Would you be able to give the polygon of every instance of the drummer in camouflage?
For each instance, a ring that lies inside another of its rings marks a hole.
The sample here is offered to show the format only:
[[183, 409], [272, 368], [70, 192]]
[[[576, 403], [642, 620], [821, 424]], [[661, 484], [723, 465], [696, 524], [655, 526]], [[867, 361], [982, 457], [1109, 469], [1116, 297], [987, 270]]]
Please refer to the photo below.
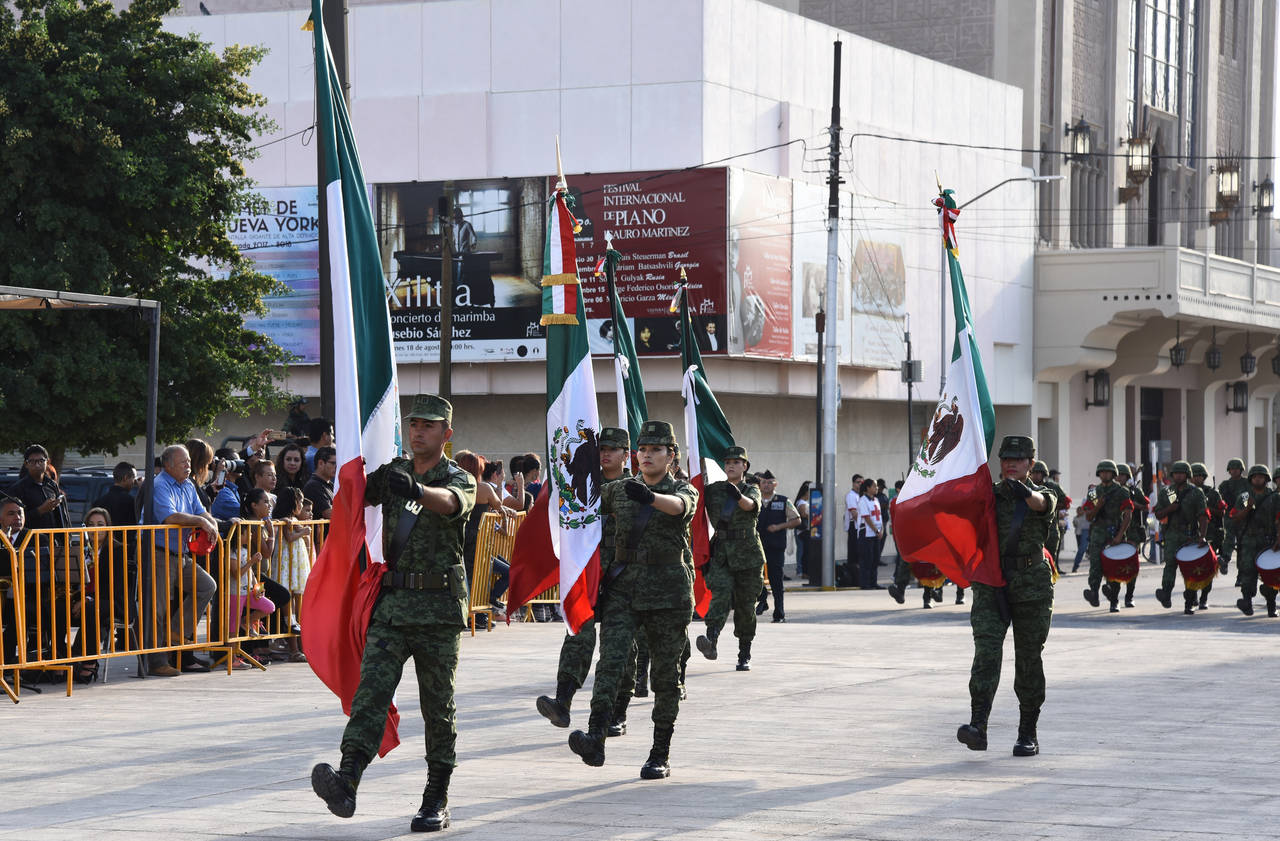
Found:
[[[1258, 574], [1256, 563], [1259, 554], [1269, 548], [1280, 548], [1280, 528], [1277, 524], [1277, 518], [1280, 514], [1280, 496], [1268, 487], [1270, 474], [1265, 465], [1258, 464], [1251, 467], [1247, 479], [1251, 486], [1233, 502], [1229, 516], [1241, 541], [1237, 558], [1241, 595], [1235, 604], [1246, 615], [1253, 615], [1253, 599], [1257, 592]], [[1269, 616], [1276, 616], [1276, 590], [1264, 586]]]
[[[1191, 465], [1192, 475], [1192, 483], [1202, 491], [1206, 498], [1209, 521], [1208, 530], [1206, 536], [1210, 545], [1216, 553], [1221, 551], [1223, 536], [1223, 522], [1226, 505], [1218, 491], [1211, 483], [1207, 483], [1208, 473], [1206, 464], [1197, 462]], [[1199, 591], [1199, 610], [1208, 609], [1208, 596], [1212, 588], [1212, 582]]]
[[[1162, 585], [1156, 592], [1157, 600], [1166, 608], [1170, 608], [1172, 587], [1178, 574], [1177, 551], [1191, 543], [1207, 548], [1208, 510], [1204, 493], [1189, 481], [1191, 468], [1188, 462], [1181, 460], [1173, 463], [1170, 468], [1171, 485], [1160, 489], [1154, 512], [1157, 519], [1166, 520], [1161, 548], [1163, 563]], [[1185, 589], [1184, 594], [1184, 613], [1192, 615], [1197, 601], [1195, 590]]]
[[1094, 607], [1099, 607], [1099, 589], [1103, 575], [1101, 552], [1103, 548], [1124, 542], [1133, 511], [1133, 502], [1127, 489], [1115, 481], [1118, 471], [1114, 461], [1107, 459], [1099, 462], [1096, 469], [1096, 475], [1100, 481], [1091, 491], [1083, 506], [1086, 518], [1090, 523], [1089, 542], [1086, 554], [1089, 562], [1088, 586], [1083, 593], [1085, 600]]
[[[1150, 505], [1150, 501], [1134, 478], [1135, 469], [1123, 461], [1117, 465], [1121, 482], [1126, 486], [1134, 505], [1134, 511], [1124, 539], [1140, 549], [1147, 536], [1146, 529], [1146, 518]], [[1131, 608], [1135, 606], [1133, 600], [1136, 584], [1136, 576], [1125, 584], [1124, 608]]]
[[1033, 756], [1039, 752], [1036, 729], [1045, 691], [1042, 651], [1049, 631], [1052, 611], [1054, 571], [1044, 554], [1045, 535], [1058, 503], [1049, 489], [1029, 483], [1029, 473], [1035, 454], [1034, 440], [1025, 436], [1005, 436], [999, 450], [1002, 481], [994, 484], [999, 559], [1006, 587], [996, 587], [974, 581], [970, 616], [975, 648], [969, 687], [971, 699], [971, 721], [957, 730], [957, 739], [972, 750], [986, 750], [988, 719], [1000, 677], [1004, 637], [1012, 624], [1015, 654], [1014, 690], [1021, 708], [1018, 735], [1012, 754], [1016, 756]]
[[1060, 511], [1069, 510], [1072, 501], [1059, 484], [1049, 479], [1049, 468], [1043, 460], [1036, 460], [1030, 472], [1031, 481], [1036, 484], [1047, 488], [1053, 492], [1058, 502], [1054, 517], [1049, 527], [1046, 542], [1046, 547], [1056, 566], [1059, 552], [1061, 547], [1062, 531], [1060, 520]]
[[[1231, 458], [1227, 464], [1228, 479], [1224, 480], [1217, 488], [1229, 511], [1250, 487], [1250, 481], [1244, 476], [1245, 464], [1241, 458]], [[1219, 559], [1219, 568], [1221, 573], [1226, 574], [1231, 558], [1239, 547], [1239, 534], [1235, 523], [1229, 516], [1225, 518], [1222, 550]]]

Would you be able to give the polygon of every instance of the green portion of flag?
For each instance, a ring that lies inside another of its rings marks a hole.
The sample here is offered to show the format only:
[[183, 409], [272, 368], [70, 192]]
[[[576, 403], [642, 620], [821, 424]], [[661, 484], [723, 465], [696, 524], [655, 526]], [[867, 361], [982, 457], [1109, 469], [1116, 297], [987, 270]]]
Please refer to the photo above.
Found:
[[681, 350], [682, 372], [688, 372], [691, 367], [695, 369], [693, 377], [698, 429], [698, 454], [705, 459], [710, 459], [723, 466], [724, 452], [735, 443], [731, 428], [708, 383], [700, 352], [697, 345], [688, 305], [687, 288], [682, 288], [680, 292]]
[[623, 365], [622, 383], [626, 410], [626, 424], [633, 450], [637, 448], [640, 429], [644, 421], [648, 419], [647, 400], [633, 340], [616, 287], [616, 267], [621, 257], [620, 252], [610, 249], [606, 251], [605, 269], [613, 316], [613, 337], [615, 365]]
[[972, 317], [965, 283], [958, 258], [948, 250], [947, 256], [951, 282], [955, 320], [955, 336], [952, 358], [953, 363], [961, 358], [961, 341], [968, 341], [973, 371], [980, 408], [988, 457], [994, 444], [995, 428], [995, 415], [972, 322]]

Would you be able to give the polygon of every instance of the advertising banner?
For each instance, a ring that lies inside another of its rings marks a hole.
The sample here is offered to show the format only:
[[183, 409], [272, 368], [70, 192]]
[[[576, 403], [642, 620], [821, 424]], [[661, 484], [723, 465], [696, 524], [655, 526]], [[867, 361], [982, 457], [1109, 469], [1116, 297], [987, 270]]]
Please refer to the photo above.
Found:
[[455, 251], [452, 261], [453, 307], [451, 352], [455, 363], [545, 358], [545, 333], [540, 325], [542, 252], [545, 227], [544, 178], [455, 181], [452, 220], [439, 219], [438, 206], [444, 191], [444, 182], [415, 182], [374, 186], [374, 215], [387, 287], [397, 360], [402, 363], [439, 361], [442, 232], [451, 228]]
[[[796, 181], [793, 186], [793, 331], [793, 357], [799, 360], [816, 361], [818, 354], [818, 336], [815, 321], [818, 311], [826, 309], [825, 330], [836, 330], [840, 362], [847, 363], [851, 354], [850, 282], [849, 277], [850, 237], [843, 231], [839, 237], [837, 286], [838, 298], [835, 306], [825, 307], [827, 275], [827, 214], [828, 191], [826, 187]], [[847, 220], [849, 205], [842, 194], [841, 218]]]
[[852, 258], [853, 278], [853, 331], [852, 354], [848, 362], [854, 366], [890, 370], [899, 369], [904, 349], [903, 334], [906, 312], [906, 267], [901, 233], [870, 228], [860, 232], [856, 231]]
[[575, 237], [583, 292], [593, 353], [612, 356], [612, 314], [603, 276], [596, 277], [592, 271], [605, 252], [606, 233], [611, 234], [614, 248], [622, 254], [616, 285], [639, 355], [679, 355], [681, 336], [678, 319], [669, 310], [682, 267], [687, 271], [690, 306], [699, 347], [703, 354], [726, 354], [726, 266], [727, 170], [719, 167], [684, 171], [613, 173], [567, 176], [574, 211], [582, 225]]
[[317, 364], [319, 360], [318, 202], [316, 187], [265, 188], [258, 191], [261, 199], [236, 217], [229, 225], [228, 234], [232, 242], [255, 263], [257, 269], [287, 286], [289, 292], [263, 298], [269, 312], [263, 317], [246, 317], [245, 326], [269, 337], [285, 350], [294, 355], [296, 363]]
[[792, 184], [790, 180], [759, 175], [733, 169], [730, 188], [731, 202], [729, 241], [729, 348], [732, 353], [784, 358], [792, 356]]

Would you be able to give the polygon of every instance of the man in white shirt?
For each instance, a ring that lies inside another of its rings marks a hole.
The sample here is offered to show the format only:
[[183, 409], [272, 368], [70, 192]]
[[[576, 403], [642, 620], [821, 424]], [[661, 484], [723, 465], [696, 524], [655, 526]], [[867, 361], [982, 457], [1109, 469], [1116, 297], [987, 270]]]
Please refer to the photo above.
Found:
[[851, 490], [847, 493], [845, 502], [846, 510], [844, 517], [844, 528], [846, 532], [846, 543], [847, 555], [846, 568], [851, 584], [858, 579], [858, 564], [857, 543], [860, 493], [859, 488], [862, 478], [860, 474], [853, 474], [851, 481]]

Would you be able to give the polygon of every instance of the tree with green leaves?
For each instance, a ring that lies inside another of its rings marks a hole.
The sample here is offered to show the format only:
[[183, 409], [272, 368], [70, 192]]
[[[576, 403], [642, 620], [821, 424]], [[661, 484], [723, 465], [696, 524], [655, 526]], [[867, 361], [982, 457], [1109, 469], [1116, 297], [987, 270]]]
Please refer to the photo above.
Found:
[[[0, 5], [0, 285], [149, 298], [162, 302], [158, 436], [161, 442], [177, 440], [224, 412], [283, 405], [276, 378], [287, 354], [265, 336], [245, 328], [244, 315], [264, 313], [262, 296], [277, 289], [228, 239], [227, 223], [255, 197], [240, 163], [253, 155], [252, 139], [271, 127], [258, 110], [266, 101], [244, 81], [263, 51], [253, 47], [228, 47], [220, 56], [194, 37], [166, 32], [160, 17], [176, 8], [178, 0], [136, 0], [119, 12], [106, 0], [18, 0]], [[39, 440], [59, 459], [67, 449], [112, 453], [145, 432], [149, 327], [143, 318], [118, 311], [0, 312], [0, 452]]]

